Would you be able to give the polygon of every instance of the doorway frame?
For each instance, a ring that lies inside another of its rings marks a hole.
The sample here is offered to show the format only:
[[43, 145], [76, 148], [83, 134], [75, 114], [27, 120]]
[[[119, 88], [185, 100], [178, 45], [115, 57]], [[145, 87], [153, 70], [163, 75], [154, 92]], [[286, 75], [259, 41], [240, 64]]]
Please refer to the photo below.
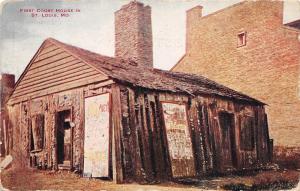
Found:
[[[222, 140], [223, 132], [222, 133], [221, 119], [221, 115], [225, 115], [223, 114], [230, 116], [231, 120], [229, 132], [230, 146], [231, 163], [231, 167], [233, 168], [237, 168], [238, 164], [238, 158], [237, 142], [237, 137], [236, 133], [237, 129], [236, 124], [236, 117], [235, 113], [229, 111], [221, 110], [217, 112], [219, 124], [220, 137], [221, 135], [220, 139]], [[221, 158], [223, 158], [223, 149], [225, 149], [221, 146], [220, 148], [222, 153]], [[224, 167], [223, 164], [222, 166]], [[234, 137], [234, 141], [233, 139]], [[235, 142], [232, 142], [233, 141]]]
[[[57, 170], [58, 168], [58, 150], [57, 141], [58, 125], [58, 114], [61, 112], [66, 111], [70, 111], [70, 121], [73, 122], [73, 106], [67, 106], [69, 107], [64, 107], [60, 108], [55, 111], [55, 146], [56, 144], [55, 151], [55, 155], [56, 165], [55, 163]], [[71, 171], [73, 168], [73, 140], [74, 142], [73, 135], [73, 128], [75, 127], [69, 127], [71, 128], [70, 130], [71, 148], [71, 152], [70, 167]]]

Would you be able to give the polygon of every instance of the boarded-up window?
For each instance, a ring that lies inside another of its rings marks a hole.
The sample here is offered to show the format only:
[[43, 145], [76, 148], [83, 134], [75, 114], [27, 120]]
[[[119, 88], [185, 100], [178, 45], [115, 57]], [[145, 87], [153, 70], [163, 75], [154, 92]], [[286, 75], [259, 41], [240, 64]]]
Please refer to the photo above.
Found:
[[252, 117], [246, 116], [241, 118], [241, 133], [240, 131], [241, 149], [243, 150], [253, 150], [254, 148], [254, 118]]
[[36, 115], [31, 118], [31, 151], [42, 150], [44, 147], [44, 134], [45, 132], [44, 127], [45, 129], [44, 120], [44, 115], [42, 114], [38, 114], [40, 115]]

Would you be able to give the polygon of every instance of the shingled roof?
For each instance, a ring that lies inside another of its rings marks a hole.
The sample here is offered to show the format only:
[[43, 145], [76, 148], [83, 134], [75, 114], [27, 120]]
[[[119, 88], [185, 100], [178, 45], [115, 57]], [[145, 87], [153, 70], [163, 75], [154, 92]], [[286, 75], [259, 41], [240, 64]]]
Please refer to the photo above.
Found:
[[219, 84], [202, 76], [191, 74], [167, 71], [158, 69], [135, 63], [134, 61], [105, 56], [80, 48], [67, 44], [61, 42], [52, 38], [49, 38], [45, 41], [49, 41], [64, 49], [76, 57], [93, 66], [101, 72], [108, 76], [116, 81], [132, 85], [132, 86], [155, 90], [172, 92], [188, 94], [193, 96], [200, 95], [212, 95], [224, 97], [232, 99], [244, 101], [257, 104], [264, 105], [264, 103], [241, 93]]

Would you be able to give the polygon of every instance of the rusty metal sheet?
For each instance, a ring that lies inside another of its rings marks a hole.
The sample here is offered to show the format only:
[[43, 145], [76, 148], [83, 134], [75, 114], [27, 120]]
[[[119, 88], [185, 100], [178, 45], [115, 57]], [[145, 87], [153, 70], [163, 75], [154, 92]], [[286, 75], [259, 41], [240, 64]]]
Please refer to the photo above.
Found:
[[84, 151], [84, 175], [90, 177], [109, 177], [109, 121], [110, 117], [109, 106], [110, 94], [106, 93], [101, 95], [85, 98], [85, 128]]
[[173, 103], [162, 103], [163, 109], [163, 113], [166, 131], [170, 158], [171, 162], [172, 172], [173, 177], [194, 176], [195, 174], [194, 159], [191, 140], [188, 125], [186, 109], [186, 105]]

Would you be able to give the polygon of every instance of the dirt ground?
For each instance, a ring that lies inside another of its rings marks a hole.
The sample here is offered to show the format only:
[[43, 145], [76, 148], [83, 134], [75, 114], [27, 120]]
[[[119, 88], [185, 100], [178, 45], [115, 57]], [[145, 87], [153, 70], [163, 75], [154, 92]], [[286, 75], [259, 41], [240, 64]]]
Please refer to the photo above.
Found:
[[115, 184], [111, 181], [107, 180], [93, 179], [81, 178], [80, 176], [70, 172], [62, 171], [55, 172], [53, 171], [45, 171], [33, 169], [29, 169], [23, 170], [10, 168], [10, 169], [4, 171], [1, 176], [1, 180], [4, 187], [13, 190], [86, 190], [109, 191], [123, 191], [121, 190], [130, 191], [178, 191], [183, 190], [187, 191], [212, 190], [226, 189], [229, 190], [258, 190], [265, 189], [270, 190], [289, 189], [295, 187], [299, 180], [300, 176], [300, 172], [295, 170], [278, 170], [258, 172], [244, 176], [233, 176], [215, 177], [201, 180], [191, 179], [189, 181], [181, 182], [168, 182], [151, 185], [142, 185], [134, 183], [126, 184]]

